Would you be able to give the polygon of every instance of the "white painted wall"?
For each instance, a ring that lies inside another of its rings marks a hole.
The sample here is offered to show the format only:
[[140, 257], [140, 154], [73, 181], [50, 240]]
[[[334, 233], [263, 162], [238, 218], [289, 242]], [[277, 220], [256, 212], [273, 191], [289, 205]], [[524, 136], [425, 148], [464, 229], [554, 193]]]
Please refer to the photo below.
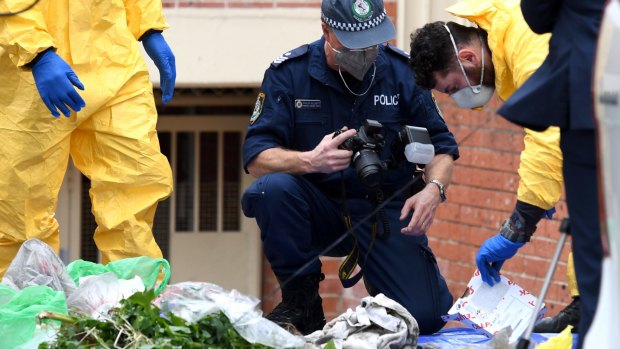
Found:
[[[272, 61], [281, 54], [306, 43], [312, 42], [321, 36], [320, 21], [320, 10], [316, 8], [214, 9], [192, 8], [172, 8], [164, 10], [166, 19], [171, 26], [164, 35], [176, 57], [178, 87], [252, 87], [260, 85], [265, 70]], [[398, 0], [399, 9], [396, 20], [397, 24], [397, 46], [407, 52], [409, 51], [409, 34], [429, 21], [442, 20], [453, 20], [462, 23], [444, 10], [458, 0]], [[152, 80], [155, 86], [159, 86], [159, 75], [153, 63], [147, 58]]]
[[[175, 54], [177, 70], [177, 87], [252, 87], [260, 85], [265, 70], [273, 60], [281, 54], [302, 45], [321, 38], [320, 9], [221, 9], [181, 8], [165, 10], [165, 16], [171, 28], [164, 32], [164, 36]], [[159, 76], [157, 70], [151, 61], [147, 59], [153, 83], [159, 86]]]
[[455, 0], [398, 0], [397, 33], [397, 46], [407, 52], [409, 52], [410, 34], [418, 28], [429, 22], [436, 21], [451, 21], [463, 23], [463, 21], [446, 12], [444, 9], [459, 1]]

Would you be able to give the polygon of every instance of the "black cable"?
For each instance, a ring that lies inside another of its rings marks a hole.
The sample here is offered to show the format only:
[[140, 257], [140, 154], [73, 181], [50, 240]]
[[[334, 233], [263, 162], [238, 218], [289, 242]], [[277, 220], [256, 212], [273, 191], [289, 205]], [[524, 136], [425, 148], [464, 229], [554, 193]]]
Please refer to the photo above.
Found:
[[[389, 221], [385, 212], [385, 210], [383, 206], [378, 212], [379, 216], [380, 216], [383, 227], [383, 234], [378, 234], [378, 237], [383, 240], [387, 240], [389, 238], [390, 234], [390, 230]], [[376, 202], [377, 206], [381, 206], [381, 203], [382, 205], [384, 199], [383, 195], [383, 191], [379, 189], [376, 193]], [[412, 184], [418, 179], [414, 178], [412, 181]]]
[[317, 255], [317, 257], [313, 258], [307, 262], [290, 276], [287, 280], [284, 281], [269, 294], [268, 297], [273, 297], [278, 290], [282, 289], [292, 280], [301, 274], [306, 269], [318, 259], [339, 244], [363, 224], [367, 221], [372, 218], [389, 203], [397, 197], [402, 194], [403, 191], [410, 188], [414, 183], [422, 177], [420, 176], [414, 176], [407, 184], [392, 194], [389, 198], [378, 205], [375, 208], [372, 212], [363, 218], [330, 245]]
[[0, 12], [0, 17], [4, 17], [13, 16], [24, 12], [29, 10], [35, 6], [40, 0], [33, 0], [35, 1], [23, 9], [13, 12]]

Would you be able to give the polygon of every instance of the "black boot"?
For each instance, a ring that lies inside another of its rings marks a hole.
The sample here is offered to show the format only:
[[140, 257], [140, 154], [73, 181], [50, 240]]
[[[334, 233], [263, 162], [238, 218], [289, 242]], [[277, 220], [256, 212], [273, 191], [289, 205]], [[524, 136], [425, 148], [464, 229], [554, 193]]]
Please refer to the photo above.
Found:
[[572, 332], [574, 333], [578, 332], [578, 325], [580, 317], [580, 297], [575, 297], [572, 302], [568, 305], [555, 316], [543, 318], [540, 322], [535, 325], [533, 332], [540, 333], [559, 333], [569, 325], [573, 325]]
[[322, 329], [326, 322], [322, 306], [322, 300], [319, 294], [319, 282], [324, 280], [324, 274], [320, 273], [314, 274], [299, 276], [287, 282], [286, 278], [278, 278], [281, 284], [286, 281], [286, 283], [282, 289], [282, 300], [266, 318], [276, 323], [290, 332], [297, 331], [304, 335], [306, 335], [318, 330]]

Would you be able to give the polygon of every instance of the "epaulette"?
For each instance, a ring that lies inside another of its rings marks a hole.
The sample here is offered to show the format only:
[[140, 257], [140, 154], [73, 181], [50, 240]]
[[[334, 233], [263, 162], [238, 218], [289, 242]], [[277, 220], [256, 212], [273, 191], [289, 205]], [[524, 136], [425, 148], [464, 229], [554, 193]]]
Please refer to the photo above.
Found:
[[306, 44], [287, 52], [282, 54], [275, 59], [271, 64], [272, 68], [276, 68], [283, 63], [289, 60], [305, 55], [308, 51], [309, 46], [310, 45]]
[[386, 51], [394, 53], [408, 60], [410, 57], [409, 53], [406, 52], [392, 45], [388, 44], [386, 46]]

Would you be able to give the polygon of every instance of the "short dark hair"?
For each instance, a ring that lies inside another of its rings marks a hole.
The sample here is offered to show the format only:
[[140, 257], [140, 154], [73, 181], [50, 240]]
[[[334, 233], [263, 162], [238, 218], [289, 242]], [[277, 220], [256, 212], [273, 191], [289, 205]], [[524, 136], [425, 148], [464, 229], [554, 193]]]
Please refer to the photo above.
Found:
[[429, 23], [418, 29], [410, 35], [410, 55], [409, 64], [413, 71], [417, 85], [425, 89], [431, 89], [437, 84], [433, 75], [436, 71], [441, 74], [446, 74], [453, 67], [457, 64], [455, 53], [449, 34], [444, 25], [448, 26], [458, 47], [467, 43], [474, 39], [478, 40], [478, 29], [473, 27], [468, 27], [452, 22], [446, 22], [438, 21]]

